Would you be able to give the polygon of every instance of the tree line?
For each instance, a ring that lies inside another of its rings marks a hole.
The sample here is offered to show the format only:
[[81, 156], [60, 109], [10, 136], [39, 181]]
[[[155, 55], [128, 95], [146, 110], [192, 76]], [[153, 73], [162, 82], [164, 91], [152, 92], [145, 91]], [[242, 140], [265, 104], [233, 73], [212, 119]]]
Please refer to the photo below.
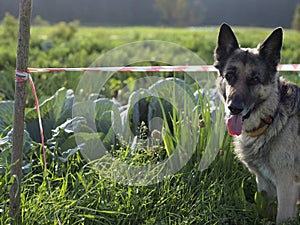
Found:
[[[64, 21], [69, 22], [77, 19], [82, 25], [99, 26], [139, 26], [143, 25], [148, 26], [205, 26], [218, 25], [223, 22], [227, 22], [233, 25], [242, 26], [258, 26], [267, 27], [282, 26], [287, 28], [291, 27], [294, 13], [295, 13], [296, 5], [300, 3], [300, 0], [235, 0], [99, 0], [39, 0], [33, 2], [33, 18], [38, 15], [51, 23], [56, 23], [60, 21]], [[7, 11], [16, 17], [18, 14], [18, 5], [16, 1], [6, 0], [0, 0], [0, 18], [1, 20], [4, 16]]]

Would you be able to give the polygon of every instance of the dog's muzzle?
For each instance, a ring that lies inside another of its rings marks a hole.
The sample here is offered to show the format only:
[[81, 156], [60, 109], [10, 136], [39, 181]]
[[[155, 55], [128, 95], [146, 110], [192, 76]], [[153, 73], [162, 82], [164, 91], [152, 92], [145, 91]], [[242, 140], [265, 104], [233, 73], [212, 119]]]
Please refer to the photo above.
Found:
[[228, 107], [229, 111], [230, 109], [231, 114], [236, 115], [241, 114], [243, 112], [244, 108], [244, 103], [242, 102], [235, 102], [231, 101]]
[[243, 120], [248, 118], [250, 115], [251, 110], [247, 111], [246, 111], [244, 102], [237, 98], [234, 98], [236, 99], [230, 101], [228, 107], [229, 111], [230, 109], [230, 114], [228, 119], [227, 119], [226, 123], [228, 130], [229, 134], [232, 136], [239, 136], [242, 132], [242, 126]]

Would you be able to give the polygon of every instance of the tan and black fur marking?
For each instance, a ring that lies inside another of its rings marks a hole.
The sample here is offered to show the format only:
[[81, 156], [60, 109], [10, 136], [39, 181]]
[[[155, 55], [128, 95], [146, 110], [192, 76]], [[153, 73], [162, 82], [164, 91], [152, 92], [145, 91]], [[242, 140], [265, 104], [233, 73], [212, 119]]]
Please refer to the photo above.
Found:
[[[282, 28], [275, 29], [263, 43], [254, 49], [250, 49], [240, 48], [239, 44], [232, 30], [229, 25], [223, 24], [220, 28], [217, 45], [215, 52], [215, 65], [219, 72], [217, 80], [217, 85], [229, 115], [234, 119], [242, 118], [241, 132], [236, 135], [234, 142], [235, 152], [240, 160], [247, 166], [250, 171], [256, 175], [257, 187], [260, 192], [265, 191], [270, 199], [277, 196], [278, 207], [277, 208], [277, 221], [281, 222], [297, 216], [297, 212], [296, 203], [299, 197], [300, 185], [300, 88], [295, 84], [278, 77], [277, 72], [277, 67], [280, 61], [283, 36]], [[237, 121], [232, 127], [240, 128]]]

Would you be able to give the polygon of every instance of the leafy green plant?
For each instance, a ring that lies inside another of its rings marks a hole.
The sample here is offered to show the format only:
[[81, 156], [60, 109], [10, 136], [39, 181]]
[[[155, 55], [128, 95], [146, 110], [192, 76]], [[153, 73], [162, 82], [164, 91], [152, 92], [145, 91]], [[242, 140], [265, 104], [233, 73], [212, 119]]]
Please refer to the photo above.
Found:
[[54, 38], [55, 38], [68, 41], [72, 39], [72, 36], [73, 38], [75, 34], [78, 29], [79, 25], [79, 21], [74, 21], [67, 24], [66, 22], [61, 22], [56, 25], [56, 29], [52, 32], [51, 37]]
[[18, 26], [18, 20], [13, 16], [9, 13], [7, 12], [4, 17], [2, 21], [2, 25], [4, 29], [1, 35], [0, 34], [1, 39], [2, 39], [8, 42], [13, 40], [17, 38]]
[[300, 4], [298, 3], [295, 9], [294, 15], [292, 23], [292, 28], [298, 31], [300, 30]]
[[32, 22], [33, 27], [34, 26], [49, 26], [50, 24], [50, 22], [44, 19], [39, 15], [36, 15]]
[[[127, 139], [129, 144], [134, 138], [143, 139], [143, 132], [147, 136], [152, 135], [144, 131], [136, 133], [137, 128], [143, 123], [147, 123], [146, 126], [151, 126], [149, 119], [159, 117], [167, 122], [165, 125], [165, 129], [162, 133], [167, 154], [170, 157], [174, 148], [174, 144], [180, 140], [179, 131], [176, 132], [176, 113], [172, 109], [173, 106], [168, 102], [153, 96], [169, 96], [173, 89], [167, 89], [174, 80], [167, 80], [165, 81], [160, 81], [150, 87], [145, 96], [141, 97], [139, 92], [135, 92], [130, 96], [127, 110], [123, 111], [118, 103], [105, 98], [97, 98], [93, 99], [93, 94], [90, 101], [74, 104], [74, 95], [72, 91], [64, 88], [59, 89], [53, 96], [44, 100], [40, 105], [40, 109], [43, 127], [44, 136], [46, 141], [47, 149], [51, 152], [55, 159], [60, 159], [60, 161], [65, 161], [72, 155], [82, 148], [76, 145], [76, 138], [80, 138], [84, 141], [93, 137], [97, 133], [106, 149], [110, 150], [120, 143], [117, 136], [114, 123], [118, 122], [127, 126], [121, 129], [125, 130], [123, 140]], [[3, 137], [0, 146], [4, 147], [6, 152], [11, 150], [11, 145], [6, 145], [12, 141], [10, 137], [13, 121], [13, 107], [14, 103], [12, 101], [0, 102], [1, 109], [0, 114], [1, 121], [0, 126], [0, 131]], [[30, 142], [41, 143], [40, 131], [38, 124], [38, 117], [35, 107], [31, 109], [26, 109], [25, 120], [25, 128], [30, 138], [27, 142], [32, 143]], [[189, 92], [189, 97], [194, 98], [192, 92], [187, 85], [180, 80], [175, 79], [176, 83]], [[137, 97], [147, 102], [144, 107], [134, 104]], [[94, 123], [94, 128], [89, 125]], [[121, 110], [123, 115], [121, 120]], [[133, 105], [133, 108], [128, 106]], [[175, 135], [173, 138], [172, 133]]]
[[7, 131], [11, 129], [13, 124], [13, 118], [14, 102], [12, 101], [1, 101], [0, 104], [0, 137], [5, 136]]

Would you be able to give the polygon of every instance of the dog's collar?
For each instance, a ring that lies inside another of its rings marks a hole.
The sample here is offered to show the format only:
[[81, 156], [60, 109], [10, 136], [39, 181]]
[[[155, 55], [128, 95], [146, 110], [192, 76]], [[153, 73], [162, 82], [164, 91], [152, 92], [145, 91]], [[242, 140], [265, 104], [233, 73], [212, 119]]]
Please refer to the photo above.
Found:
[[246, 131], [246, 134], [251, 137], [256, 137], [261, 135], [266, 131], [273, 121], [273, 117], [272, 116], [268, 116], [264, 119], [261, 119], [259, 126], [250, 131]]

